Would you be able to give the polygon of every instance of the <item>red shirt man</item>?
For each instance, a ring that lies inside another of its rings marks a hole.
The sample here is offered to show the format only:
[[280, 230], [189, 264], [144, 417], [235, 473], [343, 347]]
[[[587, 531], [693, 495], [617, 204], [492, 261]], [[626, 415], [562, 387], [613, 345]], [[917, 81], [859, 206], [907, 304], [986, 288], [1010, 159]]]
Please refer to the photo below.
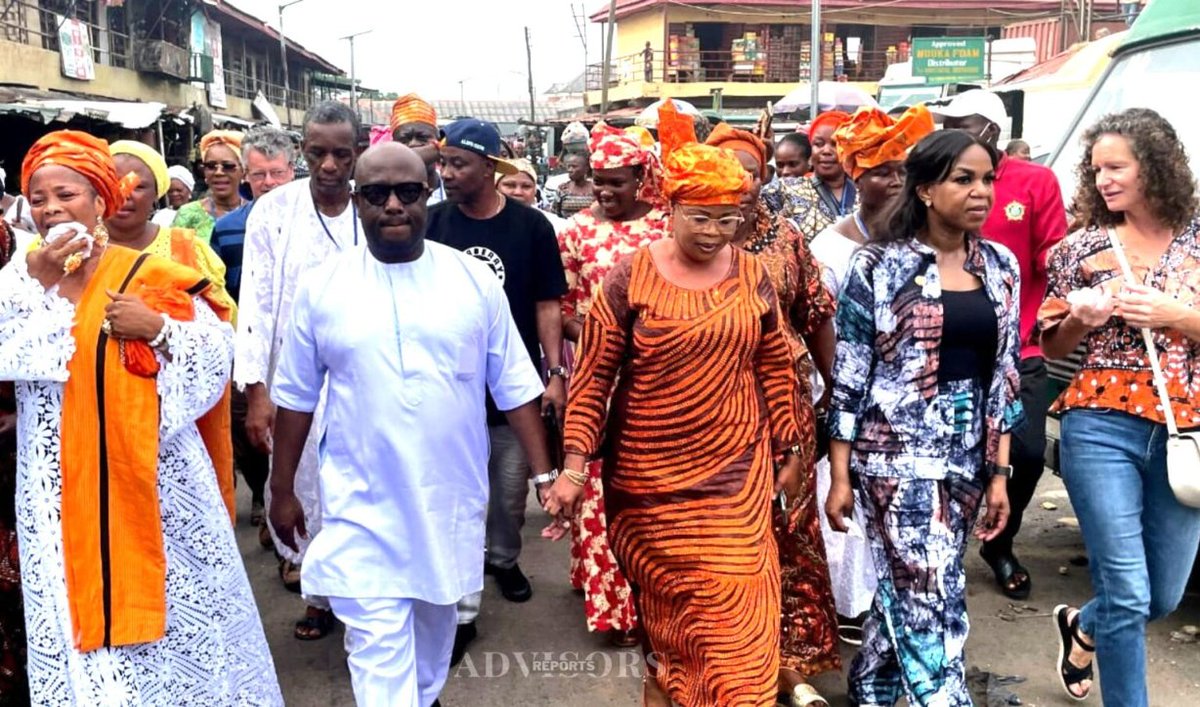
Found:
[[[1047, 289], [1046, 261], [1049, 250], [1066, 235], [1067, 221], [1060, 187], [1054, 174], [1044, 166], [1002, 155], [996, 171], [993, 209], [982, 229], [982, 235], [1009, 248], [1016, 256], [1020, 270], [1021, 397], [1027, 423], [1013, 432], [1011, 454], [1012, 473], [1008, 485], [1011, 514], [1004, 532], [981, 548], [981, 554], [993, 570], [999, 587], [1010, 598], [1022, 600], [1030, 596], [1031, 576], [1013, 554], [1013, 541], [1020, 528], [1024, 511], [1030, 502], [1044, 468], [1045, 428], [1048, 377], [1039, 342], [1034, 337], [1037, 312]], [[958, 94], [948, 105], [930, 110], [943, 118], [945, 128], [962, 130], [995, 147], [1008, 116], [1001, 98], [988, 91], [977, 89]]]

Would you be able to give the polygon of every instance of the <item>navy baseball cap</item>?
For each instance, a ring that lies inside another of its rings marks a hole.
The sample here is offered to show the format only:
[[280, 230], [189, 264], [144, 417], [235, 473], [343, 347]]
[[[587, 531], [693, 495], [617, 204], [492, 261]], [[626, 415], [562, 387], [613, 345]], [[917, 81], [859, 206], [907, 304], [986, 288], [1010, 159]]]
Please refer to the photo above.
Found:
[[449, 124], [442, 131], [442, 146], [457, 148], [473, 152], [489, 159], [495, 164], [497, 172], [507, 175], [515, 174], [519, 169], [501, 157], [501, 138], [499, 130], [493, 123], [472, 118], [464, 118]]

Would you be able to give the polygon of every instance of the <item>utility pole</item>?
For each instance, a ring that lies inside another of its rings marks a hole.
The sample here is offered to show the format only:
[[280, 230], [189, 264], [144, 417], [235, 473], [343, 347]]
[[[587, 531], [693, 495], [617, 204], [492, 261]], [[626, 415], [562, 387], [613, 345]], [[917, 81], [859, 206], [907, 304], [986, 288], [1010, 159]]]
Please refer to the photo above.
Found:
[[355, 38], [369, 33], [373, 30], [365, 30], [340, 38], [340, 39], [349, 41], [350, 51], [350, 71], [351, 93], [351, 104], [356, 115], [361, 118], [361, 113], [358, 105], [357, 86], [355, 66]]
[[581, 42], [583, 50], [583, 63], [584, 69], [582, 87], [582, 97], [585, 112], [588, 110], [587, 85], [589, 66], [588, 57], [587, 22], [586, 7], [581, 5], [577, 12], [574, 4], [572, 4], [572, 14], [577, 30], [577, 35]]
[[530, 33], [529, 26], [524, 27], [527, 55], [527, 63], [530, 118], [530, 122], [536, 122], [535, 99], [535, 92], [532, 71], [532, 59]]
[[611, 63], [613, 39], [615, 32], [615, 25], [617, 0], [610, 0], [607, 28], [608, 32], [606, 39], [606, 45], [604, 55], [604, 63], [602, 69], [602, 86], [601, 113], [602, 119], [607, 117], [609, 105], [608, 97], [611, 69]]
[[283, 3], [278, 6], [278, 17], [281, 61], [283, 69], [284, 93], [284, 103], [286, 111], [288, 129], [292, 124], [292, 117], [290, 95], [290, 85], [285, 34], [284, 31], [283, 10], [304, 0], [291, 0]]
[[821, 31], [821, 13], [820, 0], [812, 0], [811, 7], [811, 26], [810, 77], [811, 96], [810, 101], [810, 122], [820, 114], [819, 98], [819, 86], [822, 62], [821, 51], [822, 40]]

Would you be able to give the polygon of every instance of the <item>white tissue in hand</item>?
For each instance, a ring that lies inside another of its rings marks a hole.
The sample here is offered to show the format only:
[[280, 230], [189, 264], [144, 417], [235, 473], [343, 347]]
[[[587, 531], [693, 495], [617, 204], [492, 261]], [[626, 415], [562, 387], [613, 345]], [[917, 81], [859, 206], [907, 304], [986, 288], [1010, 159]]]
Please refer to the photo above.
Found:
[[1069, 292], [1066, 297], [1067, 302], [1072, 306], [1087, 307], [1092, 307], [1096, 306], [1101, 297], [1100, 293], [1093, 288], [1084, 288]]
[[85, 260], [91, 256], [94, 242], [94, 238], [81, 223], [74, 222], [68, 222], [51, 227], [44, 239], [48, 246], [68, 238], [71, 242], [83, 240], [87, 243], [81, 254]]

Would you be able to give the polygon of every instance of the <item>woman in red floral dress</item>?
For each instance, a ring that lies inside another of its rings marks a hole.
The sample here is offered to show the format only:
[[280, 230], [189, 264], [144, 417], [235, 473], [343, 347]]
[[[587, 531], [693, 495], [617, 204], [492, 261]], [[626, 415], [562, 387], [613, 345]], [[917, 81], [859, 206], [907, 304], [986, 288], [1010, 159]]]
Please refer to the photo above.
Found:
[[[653, 151], [642, 145], [636, 137], [601, 123], [591, 133], [590, 156], [596, 203], [576, 214], [558, 236], [569, 291], [563, 298], [564, 337], [576, 343], [582, 323], [608, 272], [625, 256], [668, 234], [667, 215], [662, 206], [659, 162]], [[587, 624], [589, 631], [608, 631], [613, 644], [625, 647], [638, 644], [634, 635], [638, 622], [629, 584], [622, 574], [609, 547], [599, 460], [588, 466], [588, 479], [580, 512], [573, 523], [571, 549], [571, 580], [574, 587], [584, 592]]]
[[[795, 356], [797, 374], [804, 398], [810, 398], [814, 379], [813, 362], [827, 391], [836, 340], [833, 325], [834, 303], [822, 283], [820, 266], [810, 253], [801, 234], [786, 219], [769, 213], [760, 195], [767, 156], [765, 144], [754, 134], [719, 124], [706, 142], [732, 150], [755, 181], [743, 198], [742, 213], [744, 220], [732, 242], [756, 256], [766, 267], [789, 326], [783, 328]], [[781, 662], [779, 688], [787, 703], [796, 707], [828, 705], [806, 680], [812, 676], [841, 667], [837, 644], [837, 622], [829, 570], [821, 534], [814, 467], [797, 498], [786, 498], [788, 513], [777, 503], [773, 505], [773, 527], [779, 550], [782, 590]], [[811, 415], [800, 420], [802, 435], [810, 442], [817, 440], [816, 420]]]

